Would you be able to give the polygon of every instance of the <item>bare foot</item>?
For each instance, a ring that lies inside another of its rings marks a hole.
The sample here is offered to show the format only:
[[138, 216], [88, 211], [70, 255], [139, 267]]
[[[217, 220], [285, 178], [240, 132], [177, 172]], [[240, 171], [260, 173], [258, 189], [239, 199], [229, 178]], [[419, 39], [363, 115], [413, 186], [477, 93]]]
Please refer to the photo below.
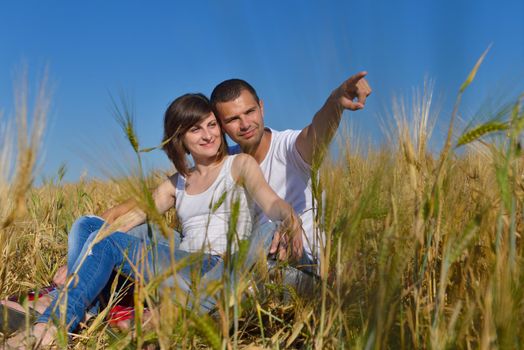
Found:
[[55, 326], [49, 325], [45, 323], [38, 323], [34, 325], [34, 326], [29, 335], [25, 332], [19, 332], [16, 336], [12, 337], [7, 340], [6, 345], [3, 349], [26, 349], [35, 347], [38, 348], [41, 346], [51, 346], [54, 342], [55, 337], [57, 330]]
[[52, 345], [56, 337], [57, 329], [55, 326], [44, 323], [36, 323], [33, 328], [33, 335], [37, 340], [39, 344], [43, 346], [47, 346]]
[[21, 312], [25, 312], [26, 311], [24, 307], [20, 304], [17, 302], [12, 301], [8, 300], [0, 300], [0, 304], [5, 305], [5, 306], [10, 308]]
[[67, 278], [67, 266], [65, 265], [58, 268], [53, 278], [53, 281], [57, 286], [62, 287], [64, 286]]
[[[43, 313], [47, 307], [52, 303], [52, 299], [49, 295], [44, 295], [36, 300], [28, 301], [28, 307], [40, 313]], [[21, 312], [26, 312], [25, 308], [19, 303], [14, 301], [6, 300], [0, 300], [0, 304], [4, 305], [9, 308], [14, 309]]]

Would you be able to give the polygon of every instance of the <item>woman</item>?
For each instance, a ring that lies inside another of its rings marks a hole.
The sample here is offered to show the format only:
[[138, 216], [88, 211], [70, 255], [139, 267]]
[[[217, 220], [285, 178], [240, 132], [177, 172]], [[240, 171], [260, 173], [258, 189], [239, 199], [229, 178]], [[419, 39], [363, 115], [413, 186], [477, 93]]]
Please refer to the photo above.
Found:
[[[258, 205], [269, 219], [282, 222], [280, 232], [289, 232], [294, 242], [293, 247], [301, 247], [302, 231], [299, 219], [289, 204], [278, 197], [265, 181], [256, 161], [246, 154], [228, 156], [225, 140], [217, 121], [211, 110], [208, 99], [203, 94], [186, 94], [176, 99], [167, 109], [164, 120], [164, 150], [179, 172], [167, 179], [152, 193], [157, 212], [162, 213], [175, 206], [182, 228], [183, 238], [180, 244], [180, 249], [171, 254], [168, 246], [157, 244], [152, 255], [150, 241], [122, 233], [145, 221], [145, 213], [136, 208], [128, 213], [124, 224], [115, 232], [95, 244], [90, 236], [72, 269], [77, 274], [67, 290], [65, 314], [61, 315], [56, 301], [46, 309], [33, 328], [33, 336], [44, 345], [51, 343], [57, 330], [55, 324], [48, 325], [48, 320], [64, 318], [69, 330], [74, 330], [95, 298], [108, 281], [114, 268], [120, 268], [127, 275], [137, 278], [135, 266], [143, 265], [139, 261], [146, 259], [150, 266], [155, 266], [156, 272], [149, 269], [138, 269], [146, 280], [171, 267], [173, 260], [178, 261], [192, 254], [201, 254], [201, 275], [222, 263], [222, 257], [232, 245], [232, 231], [238, 239], [248, 238], [254, 222], [252, 200]], [[22, 334], [10, 340], [11, 345], [23, 340]], [[195, 166], [190, 168], [185, 154], [190, 154]], [[233, 227], [228, 226], [233, 212], [237, 218]], [[294, 253], [300, 256], [301, 250]]]

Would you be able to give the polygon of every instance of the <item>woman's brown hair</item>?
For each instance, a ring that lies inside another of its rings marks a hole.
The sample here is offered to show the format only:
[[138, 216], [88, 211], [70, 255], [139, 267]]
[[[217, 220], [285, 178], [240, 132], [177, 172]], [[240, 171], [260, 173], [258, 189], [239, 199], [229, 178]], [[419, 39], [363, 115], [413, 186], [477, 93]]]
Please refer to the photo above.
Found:
[[[169, 158], [173, 163], [178, 172], [185, 176], [189, 175], [189, 167], [186, 156], [188, 152], [184, 146], [182, 140], [185, 133], [193, 126], [208, 116], [212, 111], [209, 99], [204, 95], [200, 93], [189, 93], [176, 98], [168, 107], [165, 113], [164, 120], [164, 124], [163, 149]], [[223, 132], [221, 145], [217, 153], [217, 161], [219, 161], [227, 155], [227, 144]]]

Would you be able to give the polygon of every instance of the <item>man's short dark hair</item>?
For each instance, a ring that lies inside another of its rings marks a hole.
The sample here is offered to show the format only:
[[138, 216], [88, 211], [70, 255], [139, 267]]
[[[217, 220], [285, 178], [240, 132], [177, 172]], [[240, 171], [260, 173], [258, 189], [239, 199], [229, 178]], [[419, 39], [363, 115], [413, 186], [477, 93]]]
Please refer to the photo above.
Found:
[[241, 79], [230, 79], [222, 82], [215, 87], [211, 94], [210, 100], [212, 108], [216, 115], [216, 105], [220, 103], [232, 101], [240, 96], [243, 90], [247, 90], [251, 94], [255, 100], [258, 105], [259, 101], [259, 98], [254, 88], [250, 84], [245, 81]]

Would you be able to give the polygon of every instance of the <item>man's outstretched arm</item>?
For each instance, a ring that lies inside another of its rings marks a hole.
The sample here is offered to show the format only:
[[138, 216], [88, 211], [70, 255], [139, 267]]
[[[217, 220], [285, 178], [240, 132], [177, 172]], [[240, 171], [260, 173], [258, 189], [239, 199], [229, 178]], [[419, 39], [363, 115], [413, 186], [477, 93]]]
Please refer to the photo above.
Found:
[[339, 125], [342, 114], [345, 109], [356, 111], [364, 108], [367, 96], [371, 94], [371, 89], [365, 77], [368, 73], [364, 71], [351, 76], [332, 92], [322, 107], [314, 116], [311, 124], [304, 128], [298, 137], [296, 142], [296, 146], [298, 151], [302, 157], [308, 164], [312, 164], [313, 158], [315, 156], [322, 158]]

